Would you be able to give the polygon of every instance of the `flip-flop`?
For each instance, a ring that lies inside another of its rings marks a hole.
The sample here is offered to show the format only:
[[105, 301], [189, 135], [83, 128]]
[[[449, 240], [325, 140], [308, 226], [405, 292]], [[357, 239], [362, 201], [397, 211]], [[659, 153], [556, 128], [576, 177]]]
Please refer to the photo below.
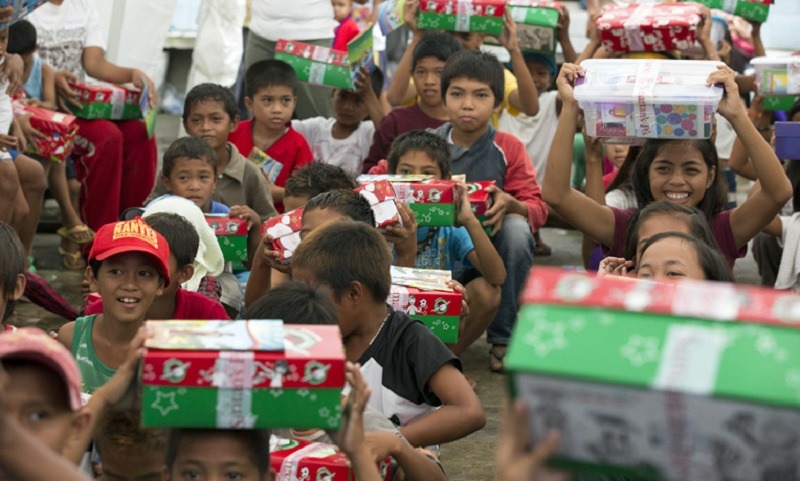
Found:
[[536, 244], [534, 251], [534, 256], [543, 257], [552, 255], [552, 250], [550, 246], [542, 242]]
[[[88, 226], [80, 224], [73, 227], [72, 228], [62, 227], [57, 230], [57, 234], [68, 241], [78, 245], [82, 245], [90, 242], [93, 240], [95, 233]], [[85, 237], [81, 237], [80, 234], [85, 234]]]
[[81, 270], [86, 268], [86, 264], [82, 256], [80, 251], [74, 252], [67, 251], [60, 246], [58, 248], [59, 253], [62, 257], [62, 261], [65, 268], [69, 270]]
[[492, 363], [490, 358], [489, 368], [491, 372], [496, 373], [505, 373], [504, 360], [505, 354], [501, 354], [493, 347], [491, 347], [488, 354], [498, 360], [501, 366], [500, 368], [495, 368]]

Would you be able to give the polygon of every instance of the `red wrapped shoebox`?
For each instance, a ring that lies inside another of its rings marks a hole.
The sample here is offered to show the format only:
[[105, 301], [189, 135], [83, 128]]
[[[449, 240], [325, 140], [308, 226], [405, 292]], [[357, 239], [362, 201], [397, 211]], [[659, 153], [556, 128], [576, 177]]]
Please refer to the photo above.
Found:
[[[276, 473], [276, 481], [313, 481], [317, 480], [324, 481], [332, 480], [351, 481], [356, 481], [349, 459], [344, 453], [340, 452], [336, 446], [328, 444], [283, 438], [272, 436], [270, 440], [270, 464]], [[383, 481], [388, 481], [391, 477], [390, 457], [377, 464]]]
[[31, 115], [30, 122], [31, 126], [46, 135], [46, 139], [38, 139], [33, 143], [28, 145], [28, 151], [57, 162], [65, 162], [67, 156], [71, 153], [73, 141], [77, 133], [78, 129], [75, 116], [54, 111], [34, 106], [30, 106], [15, 100], [13, 106], [15, 116]]
[[700, 6], [693, 3], [668, 3], [638, 4], [610, 5], [596, 21], [597, 26], [603, 46], [608, 50], [625, 52], [686, 50], [694, 45], [697, 30], [702, 19]]
[[355, 191], [368, 200], [371, 206], [375, 216], [376, 227], [380, 230], [390, 226], [398, 226], [403, 225], [395, 201], [395, 192], [390, 182], [386, 180], [382, 180], [377, 182], [364, 184], [356, 188]]
[[287, 264], [300, 243], [300, 232], [302, 228], [302, 224], [303, 208], [299, 208], [276, 216], [269, 219], [262, 224], [261, 233], [262, 237], [268, 234], [273, 237], [272, 246], [274, 251], [280, 253], [278, 261], [282, 263]]

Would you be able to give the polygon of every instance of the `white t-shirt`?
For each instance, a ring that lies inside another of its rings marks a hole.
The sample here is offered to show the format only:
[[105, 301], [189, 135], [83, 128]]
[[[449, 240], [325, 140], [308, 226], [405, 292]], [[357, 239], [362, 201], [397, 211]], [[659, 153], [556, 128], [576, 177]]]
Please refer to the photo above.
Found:
[[305, 40], [330, 39], [334, 38], [334, 29], [337, 25], [330, 0], [252, 0], [251, 12], [250, 31], [260, 37], [272, 41], [280, 39], [296, 40], [300, 41]]
[[535, 168], [537, 180], [540, 185], [544, 179], [547, 159], [558, 122], [557, 107], [557, 91], [546, 91], [539, 94], [539, 112], [534, 116], [529, 116], [523, 113], [514, 116], [504, 110], [498, 121], [498, 130], [514, 135], [523, 142]]
[[372, 121], [362, 121], [357, 130], [345, 139], [334, 139], [332, 135], [332, 129], [337, 119], [320, 117], [303, 120], [292, 120], [292, 127], [298, 132], [305, 137], [312, 151], [315, 160], [324, 163], [338, 166], [354, 175], [360, 174], [364, 160], [368, 155], [373, 139], [375, 129]]
[[718, 113], [715, 113], [717, 123], [716, 128], [716, 134], [715, 145], [720, 159], [730, 159], [734, 143], [736, 138], [736, 134], [731, 124], [723, 116]]
[[619, 188], [607, 193], [605, 197], [606, 206], [624, 210], [637, 208], [637, 204], [636, 197], [633, 191], [630, 187], [622, 187], [624, 188]]
[[82, 66], [82, 60], [83, 49], [89, 47], [99, 47], [105, 50], [107, 37], [99, 22], [99, 17], [93, 0], [65, 0], [60, 6], [47, 2], [26, 17], [36, 28], [39, 47], [38, 54], [42, 61], [47, 63], [56, 70], [66, 70], [76, 75], [80, 81], [84, 79], [84, 72]]

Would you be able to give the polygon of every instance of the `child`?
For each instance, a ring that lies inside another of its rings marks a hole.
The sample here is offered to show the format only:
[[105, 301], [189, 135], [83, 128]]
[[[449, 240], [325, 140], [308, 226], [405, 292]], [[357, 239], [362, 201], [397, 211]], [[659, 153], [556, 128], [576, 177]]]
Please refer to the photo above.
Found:
[[[217, 167], [216, 156], [210, 145], [204, 140], [194, 137], [183, 137], [174, 141], [164, 153], [161, 180], [168, 194], [185, 198], [195, 203], [204, 213], [213, 214], [228, 214], [231, 209], [227, 206], [212, 199], [217, 182]], [[256, 213], [257, 222], [261, 219]], [[159, 201], [160, 197], [150, 202]]]
[[359, 28], [357, 23], [352, 16], [353, 6], [353, 0], [332, 0], [334, 14], [334, 18], [339, 24], [334, 30], [334, 37], [332, 47], [334, 50], [347, 51], [347, 44], [359, 34]]
[[[450, 143], [452, 174], [465, 174], [467, 181], [495, 181], [497, 186], [491, 186], [486, 190], [492, 195], [493, 205], [488, 211], [484, 226], [492, 226], [492, 242], [502, 259], [508, 275], [502, 289], [500, 307], [487, 333], [487, 340], [492, 346], [490, 353], [490, 368], [494, 373], [503, 371], [503, 359], [519, 307], [518, 298], [533, 262], [535, 243], [532, 232], [538, 230], [547, 219], [547, 208], [542, 200], [534, 168], [522, 143], [514, 136], [495, 130], [490, 124], [491, 117], [500, 107], [504, 92], [502, 67], [493, 55], [474, 51], [460, 51], [449, 59], [442, 74], [442, 88], [445, 107], [451, 120], [433, 132]], [[478, 272], [471, 270], [465, 274], [464, 283], [468, 282]]]
[[412, 42], [407, 48], [395, 72], [388, 93], [390, 102], [400, 105], [402, 99], [391, 99], [392, 92], [396, 85], [406, 86], [411, 78], [419, 95], [419, 100], [410, 106], [393, 110], [377, 125], [372, 145], [363, 164], [363, 172], [367, 173], [372, 168], [376, 166], [380, 160], [386, 159], [392, 141], [399, 135], [412, 130], [432, 128], [437, 128], [449, 119], [442, 103], [440, 84], [441, 73], [448, 58], [461, 49], [460, 45], [452, 36], [441, 32], [416, 30], [413, 34]]
[[164, 288], [170, 285], [169, 247], [165, 239], [140, 218], [106, 225], [99, 229], [90, 252], [87, 273], [92, 290], [101, 294], [103, 307], [102, 314], [82, 317], [61, 327], [58, 339], [64, 346], [70, 348], [78, 363], [83, 379], [84, 392], [91, 394], [108, 381], [127, 356], [130, 343], [145, 320], [156, 297], [163, 295]]
[[283, 204], [284, 188], [288, 178], [294, 170], [314, 159], [306, 139], [293, 129], [290, 122], [297, 102], [297, 79], [294, 69], [287, 63], [277, 60], [266, 60], [250, 65], [245, 75], [245, 105], [253, 115], [253, 119], [240, 122], [228, 138], [245, 155], [249, 155], [257, 147], [276, 162], [277, 168], [273, 167], [272, 172], [276, 172], [275, 177], [268, 180], [278, 213], [284, 211]]
[[[762, 188], [740, 206], [730, 211], [721, 212], [726, 200], [725, 191], [718, 179], [719, 168], [716, 150], [710, 140], [685, 141], [667, 140], [647, 140], [634, 168], [632, 183], [640, 210], [651, 202], [664, 200], [698, 208], [707, 218], [721, 251], [732, 268], [736, 259], [744, 255], [746, 243], [772, 221], [792, 195], [791, 185], [769, 144], [763, 139], [748, 118], [739, 97], [733, 71], [721, 65], [707, 80], [707, 85], [724, 84], [725, 94], [718, 108], [719, 113], [729, 120], [753, 160]], [[545, 182], [545, 199], [553, 209], [575, 227], [608, 248], [611, 256], [620, 257], [626, 250], [626, 234], [634, 210], [623, 211], [603, 206], [571, 188], [569, 182], [573, 140], [579, 108], [573, 94], [572, 82], [584, 74], [580, 66], [565, 63], [557, 82], [564, 106], [548, 161], [550, 172]]]
[[[466, 189], [462, 187], [462, 201], [457, 216], [458, 227], [418, 227], [417, 232], [418, 253], [415, 268], [452, 270], [456, 262], [466, 262], [475, 267], [480, 275], [466, 284], [469, 301], [469, 315], [461, 320], [465, 323], [457, 343], [453, 347], [453, 352], [458, 356], [483, 334], [496, 313], [500, 303], [501, 287], [506, 278], [503, 262], [471, 209]], [[450, 179], [451, 167], [447, 142], [433, 133], [422, 131], [412, 131], [398, 137], [393, 143], [388, 158], [388, 169], [390, 174], [414, 175], [432, 175], [436, 179]]]
[[95, 436], [95, 447], [101, 460], [99, 468], [100, 474], [99, 478], [104, 481], [123, 481], [127, 480], [150, 481], [160, 480], [164, 465], [166, 442], [166, 430], [140, 427], [140, 417], [137, 410], [122, 410], [109, 413], [102, 422]]
[[18, 236], [14, 230], [7, 224], [0, 222], [0, 245], [4, 246], [0, 258], [0, 312], [2, 316], [3, 331], [13, 331], [17, 328], [7, 324], [14, 311], [16, 303], [22, 296], [26, 287], [25, 270], [25, 255]]
[[168, 481], [176, 481], [186, 479], [233, 479], [267, 481], [274, 480], [275, 473], [270, 467], [270, 435], [268, 431], [260, 430], [230, 430], [174, 429], [169, 432], [166, 447], [165, 466], [161, 480]]
[[391, 311], [386, 304], [391, 282], [390, 276], [391, 254], [380, 234], [374, 228], [359, 222], [341, 220], [321, 227], [305, 237], [292, 258], [294, 278], [329, 290], [329, 297], [335, 305], [348, 361], [360, 363], [363, 376], [374, 392], [368, 405], [401, 426], [400, 431], [412, 446], [424, 446], [456, 440], [482, 428], [485, 423], [485, 416], [479, 400], [460, 371], [460, 361], [420, 322], [411, 320], [404, 313]]
[[734, 282], [734, 278], [723, 257], [716, 251], [695, 237], [684, 233], [676, 232], [664, 232], [651, 237], [642, 247], [640, 260], [637, 272], [638, 279], [651, 279], [656, 281], [668, 279], [689, 279], [728, 282]]
[[[155, 213], [144, 218], [148, 225], [164, 237], [170, 247], [169, 264], [170, 279], [173, 280], [153, 302], [146, 315], [146, 319], [153, 320], [183, 319], [196, 320], [226, 320], [230, 318], [221, 304], [199, 293], [184, 289], [180, 286], [191, 278], [194, 272], [193, 263], [199, 247], [199, 236], [191, 223], [179, 215], [167, 213]], [[91, 297], [86, 310], [86, 315], [102, 314], [104, 309], [101, 296]]]
[[[381, 122], [385, 113], [379, 99], [383, 86], [383, 75], [377, 68], [369, 74], [369, 82], [364, 81], [363, 72], [359, 72], [361, 80], [356, 91], [333, 89], [332, 96], [335, 118], [318, 117], [302, 120], [292, 120], [292, 127], [306, 139], [312, 150], [314, 160], [322, 163], [338, 165], [355, 176], [361, 172], [363, 161], [367, 157], [375, 131], [375, 126]], [[365, 120], [368, 115], [371, 120]]]

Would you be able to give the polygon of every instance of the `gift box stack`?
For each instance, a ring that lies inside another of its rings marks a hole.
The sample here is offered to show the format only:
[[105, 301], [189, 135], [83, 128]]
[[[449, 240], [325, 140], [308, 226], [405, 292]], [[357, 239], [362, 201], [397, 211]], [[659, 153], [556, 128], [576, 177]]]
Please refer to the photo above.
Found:
[[475, 32], [498, 36], [502, 34], [503, 28], [503, 17], [506, 6], [505, 0], [423, 0], [420, 4], [418, 19], [418, 28], [423, 29], [441, 30], [463, 32]]
[[338, 429], [341, 418], [341, 396], [344, 383], [344, 353], [338, 326], [302, 325], [283, 326], [282, 321], [260, 320], [217, 321], [147, 321], [146, 326], [153, 336], [148, 339], [140, 373], [142, 392], [142, 425], [146, 427], [169, 427], [242, 429], [257, 428]]
[[710, 138], [713, 128], [713, 117], [724, 91], [720, 86], [706, 86], [707, 77], [717, 69], [718, 62], [704, 61], [676, 61], [612, 59], [608, 60], [592, 59], [580, 63], [587, 74], [576, 82], [574, 95], [585, 115], [586, 134], [595, 137], [628, 138], [699, 139]]
[[441, 340], [446, 343], [454, 343], [458, 340], [462, 297], [460, 293], [450, 288], [446, 283], [451, 280], [451, 272], [445, 270], [419, 269], [391, 266], [392, 284], [389, 297], [387, 301], [393, 309], [404, 312], [411, 318], [422, 322]]
[[9, 21], [5, 23], [0, 23], [0, 30], [3, 30], [24, 17], [43, 4], [47, 2], [47, 0], [0, 0], [0, 7], [5, 7], [12, 6], [13, 10]]
[[259, 167], [268, 179], [274, 184], [276, 180], [283, 168], [283, 164], [272, 158], [258, 147], [254, 147], [249, 156], [248, 159]]
[[353, 87], [348, 62], [347, 52], [291, 40], [279, 39], [275, 49], [275, 58], [286, 62], [293, 67], [299, 80], [308, 83], [346, 89]]
[[205, 214], [205, 218], [207, 223], [215, 233], [225, 261], [238, 262], [245, 262], [248, 258], [248, 238], [247, 222], [245, 219], [229, 217], [224, 214]]
[[[493, 200], [490, 194], [485, 190], [487, 187], [496, 185], [496, 181], [483, 181], [479, 182], [475, 182], [467, 183], [467, 189], [469, 200], [473, 213], [481, 224], [487, 219], [486, 215], [486, 211], [490, 209], [493, 204]], [[492, 227], [484, 227], [484, 229], [489, 236], [492, 231]]]
[[630, 4], [611, 5], [604, 10], [602, 15], [595, 21], [603, 46], [610, 51], [632, 52], [682, 50], [686, 50], [694, 45], [697, 31], [702, 18], [699, 6], [691, 3], [665, 3], [643, 4], [630, 3]]
[[78, 129], [75, 116], [25, 104], [17, 100], [13, 100], [14, 116], [31, 115], [30, 120], [31, 126], [46, 136], [46, 138], [38, 139], [28, 145], [28, 151], [53, 161], [63, 163], [72, 150], [72, 143], [77, 133]]
[[[270, 439], [270, 466], [276, 473], [276, 481], [317, 480], [328, 480], [357, 481], [349, 460], [344, 453], [340, 452], [336, 446], [329, 444], [290, 439], [273, 436]], [[386, 458], [378, 464], [379, 473], [384, 481], [391, 479], [391, 458]]]
[[269, 219], [262, 224], [261, 232], [261, 236], [269, 235], [273, 238], [272, 243], [272, 250], [280, 254], [276, 261], [287, 265], [301, 241], [300, 234], [302, 227], [303, 208], [300, 208], [284, 213]]
[[140, 91], [131, 84], [118, 85], [105, 82], [79, 83], [70, 84], [71, 88], [77, 92], [82, 105], [80, 109], [70, 107], [75, 116], [82, 119], [98, 119], [125, 120], [142, 118], [142, 112], [140, 106]]
[[775, 151], [778, 158], [784, 160], [800, 160], [800, 122], [775, 122], [774, 137], [775, 135]]
[[691, 0], [705, 5], [710, 8], [722, 10], [728, 13], [750, 20], [761, 22], [765, 22], [769, 16], [770, 5], [774, 2], [771, 0]]
[[669, 479], [746, 480], [770, 478], [772, 472], [795, 472], [800, 444], [800, 369], [796, 360], [800, 359], [800, 296], [786, 292], [721, 283], [689, 281], [658, 283], [615, 277], [601, 277], [555, 269], [533, 269], [522, 297], [522, 305], [504, 364], [510, 372], [513, 395], [526, 399], [531, 434], [540, 442], [552, 428], [562, 432], [553, 463], [579, 470], [645, 479]]
[[558, 24], [560, 12], [562, 6], [559, 2], [538, 0], [510, 0], [508, 7], [517, 26], [520, 47], [523, 52], [534, 52], [555, 53], [557, 42], [556, 28]]
[[365, 183], [354, 190], [369, 201], [375, 217], [376, 226], [380, 231], [390, 226], [401, 226], [402, 222], [395, 200], [395, 192], [390, 182], [386, 180], [379, 180], [381, 181]]

